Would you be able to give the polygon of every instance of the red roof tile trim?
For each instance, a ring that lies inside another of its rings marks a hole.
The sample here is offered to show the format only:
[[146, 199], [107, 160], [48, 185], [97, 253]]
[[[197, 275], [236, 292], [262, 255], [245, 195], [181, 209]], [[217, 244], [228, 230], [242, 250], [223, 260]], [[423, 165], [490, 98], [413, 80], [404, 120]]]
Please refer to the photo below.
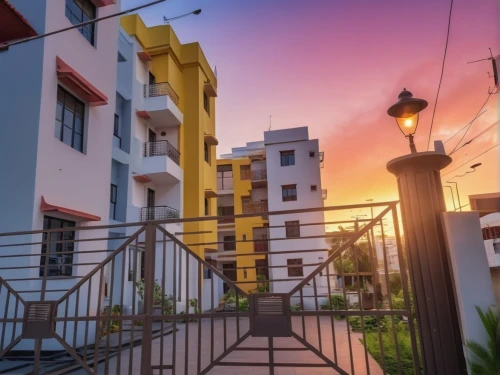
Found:
[[40, 210], [42, 212], [51, 211], [55, 211], [60, 212], [83, 219], [83, 221], [101, 221], [101, 217], [75, 210], [59, 206], [52, 205], [46, 202], [43, 195], [41, 199]]
[[37, 35], [37, 33], [23, 16], [10, 4], [8, 0], [0, 0], [0, 43], [4, 43], [9, 41], [31, 37]]
[[102, 7], [110, 5], [115, 4], [115, 0], [92, 0], [96, 7]]
[[57, 74], [60, 81], [74, 91], [77, 95], [91, 106], [95, 106], [106, 105], [108, 98], [88, 81], [60, 58], [56, 56]]

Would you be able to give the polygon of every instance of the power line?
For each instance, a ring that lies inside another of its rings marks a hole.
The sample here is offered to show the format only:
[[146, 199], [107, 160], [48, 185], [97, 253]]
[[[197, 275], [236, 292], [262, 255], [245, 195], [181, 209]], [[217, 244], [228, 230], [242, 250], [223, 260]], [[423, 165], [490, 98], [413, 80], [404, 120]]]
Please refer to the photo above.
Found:
[[484, 134], [489, 130], [495, 126], [498, 126], [500, 123], [500, 121], [497, 121], [491, 125], [475, 136], [458, 148], [450, 153], [449, 155], [451, 156], [451, 155], [467, 145]]
[[492, 94], [493, 93], [489, 92], [486, 100], [481, 107], [474, 118], [469, 124], [461, 139], [450, 153], [450, 155], [457, 150], [457, 148], [465, 137], [472, 125], [475, 120], [478, 116], [481, 111], [487, 103]]
[[467, 164], [481, 156], [493, 149], [499, 146], [500, 146], [500, 143], [495, 145], [478, 155], [464, 163], [452, 170], [442, 175], [441, 177], [443, 177], [453, 172]]
[[451, 24], [451, 19], [454, 0], [451, 0], [450, 4], [450, 8], [448, 20], [447, 34], [445, 46], [443, 59], [440, 78], [437, 92], [433, 111], [430, 128], [429, 133], [427, 151], [429, 150], [430, 143], [433, 125], [438, 100], [441, 86], [444, 73], [444, 70], [447, 53], [449, 39]]
[[462, 128], [449, 138], [448, 140], [444, 141], [444, 145], [445, 144], [455, 137], [457, 135], [468, 126], [470, 125], [472, 121], [474, 121], [486, 112], [488, 110], [485, 110], [475, 117], [468, 123]]
[[18, 40], [10, 43], [0, 44], [0, 52], [8, 50], [12, 46], [43, 38], [60, 33], [73, 29], [80, 28], [84, 26], [108, 19], [127, 14], [138, 10], [158, 4], [167, 0], [155, 0], [155, 1], [123, 11], [116, 13], [103, 17], [94, 19], [77, 24], [71, 26], [66, 28], [35, 36], [23, 39]]

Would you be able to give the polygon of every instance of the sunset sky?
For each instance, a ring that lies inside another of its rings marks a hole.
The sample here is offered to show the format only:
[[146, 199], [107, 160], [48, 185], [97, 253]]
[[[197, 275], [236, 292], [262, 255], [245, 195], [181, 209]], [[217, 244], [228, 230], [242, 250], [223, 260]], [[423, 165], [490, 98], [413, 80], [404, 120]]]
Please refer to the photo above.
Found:
[[[430, 106], [422, 113], [416, 136], [417, 149], [425, 152], [443, 56], [450, 1], [362, 0], [336, 1], [330, 0], [169, 0], [165, 3], [140, 12], [147, 26], [162, 24], [162, 16], [172, 17], [202, 7], [202, 14], [175, 21], [172, 25], [182, 43], [199, 41], [212, 67], [217, 65], [218, 79], [217, 122], [218, 154], [229, 152], [231, 147], [240, 146], [246, 142], [262, 139], [272, 114], [272, 129], [300, 126], [309, 126], [310, 137], [319, 138], [321, 147], [325, 152], [325, 166], [323, 170], [323, 187], [329, 189], [327, 205], [360, 203], [369, 198], [379, 201], [397, 199], [396, 180], [385, 168], [387, 161], [409, 152], [408, 144], [392, 119], [386, 113], [388, 107], [395, 102], [400, 91], [405, 87], [417, 97], [426, 99]], [[487, 75], [492, 71], [490, 60], [468, 65], [468, 61], [489, 57], [489, 46], [495, 55], [500, 53], [497, 0], [455, 0], [452, 18], [450, 39], [441, 92], [437, 108], [432, 139], [447, 139], [471, 120], [486, 99], [494, 80]], [[495, 127], [455, 154], [452, 165], [443, 171], [443, 181], [463, 173], [475, 162], [483, 163], [476, 173], [458, 179], [462, 204], [468, 203], [467, 194], [498, 192], [498, 147], [454, 172], [446, 173], [498, 143], [499, 125]], [[468, 140], [499, 120], [498, 108], [500, 95], [492, 95], [485, 108], [489, 110], [475, 122], [464, 140]], [[123, 9], [145, 3], [150, 0], [122, 0]], [[450, 151], [461, 137], [461, 133], [446, 145]], [[451, 209], [449, 188], [445, 193]]]

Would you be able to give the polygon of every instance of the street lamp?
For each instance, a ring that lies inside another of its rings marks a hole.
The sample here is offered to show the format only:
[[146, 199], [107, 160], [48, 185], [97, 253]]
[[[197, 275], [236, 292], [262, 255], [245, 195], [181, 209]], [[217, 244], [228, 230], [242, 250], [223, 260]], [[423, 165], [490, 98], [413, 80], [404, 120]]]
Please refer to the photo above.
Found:
[[387, 112], [389, 116], [394, 117], [400, 129], [407, 139], [408, 137], [412, 154], [417, 152], [413, 139], [418, 125], [419, 113], [427, 107], [428, 103], [424, 99], [413, 98], [413, 94], [404, 88], [398, 97], [398, 101], [389, 108]]
[[173, 17], [169, 18], [165, 17], [165, 16], [163, 17], [164, 21], [164, 24], [168, 24], [172, 21], [182, 18], [186, 17], [192, 14], [195, 15], [199, 15], [202, 11], [201, 9], [197, 9], [188, 13]]

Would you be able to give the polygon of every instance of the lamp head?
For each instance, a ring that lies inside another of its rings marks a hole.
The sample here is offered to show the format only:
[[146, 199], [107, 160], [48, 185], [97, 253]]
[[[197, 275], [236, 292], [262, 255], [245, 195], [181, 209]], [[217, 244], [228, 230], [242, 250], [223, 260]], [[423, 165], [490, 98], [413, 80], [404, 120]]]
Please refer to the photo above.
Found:
[[198, 9], [192, 12], [194, 15], [198, 15], [203, 11], [201, 9]]
[[394, 117], [400, 129], [405, 136], [405, 137], [409, 137], [415, 134], [418, 125], [419, 113], [429, 105], [424, 99], [413, 98], [413, 94], [405, 89], [398, 95], [398, 101], [389, 108], [387, 112], [389, 116]]

